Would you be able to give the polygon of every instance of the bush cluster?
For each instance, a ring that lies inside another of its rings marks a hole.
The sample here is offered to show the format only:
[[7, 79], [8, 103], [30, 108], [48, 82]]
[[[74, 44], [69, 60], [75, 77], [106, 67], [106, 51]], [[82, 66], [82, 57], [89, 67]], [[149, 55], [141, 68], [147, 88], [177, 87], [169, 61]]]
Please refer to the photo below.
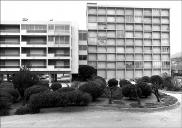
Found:
[[49, 88], [45, 86], [37, 85], [35, 85], [26, 89], [24, 95], [24, 99], [25, 103], [27, 103], [31, 95], [34, 94], [42, 92], [49, 90]]
[[56, 91], [58, 92], [61, 93], [71, 92], [69, 91], [74, 91], [76, 89], [72, 87], [62, 87], [64, 88], [60, 88]]
[[96, 76], [97, 72], [97, 71], [94, 67], [87, 65], [80, 65], [79, 67], [78, 80], [81, 81], [86, 81], [90, 79], [92, 79], [93, 76]]
[[131, 99], [136, 99], [137, 97], [141, 97], [142, 93], [141, 89], [136, 87], [136, 85], [130, 84], [126, 84], [128, 85], [124, 85], [122, 88], [122, 95], [126, 97], [129, 97]]
[[88, 105], [88, 104], [91, 100], [91, 96], [89, 94], [85, 93], [82, 92], [78, 90], [73, 90], [75, 91], [71, 91], [59, 93], [58, 91], [49, 91], [36, 94], [35, 94], [30, 97], [29, 104], [32, 109], [37, 109], [49, 107], [59, 107], [68, 106], [72, 106], [76, 105], [77, 106], [84, 105]]
[[148, 83], [144, 82], [139, 82], [141, 83], [137, 83], [136, 87], [137, 85], [137, 88], [140, 88], [142, 92], [142, 97], [146, 97], [150, 96], [152, 92], [152, 88], [151, 87]]
[[8, 99], [6, 100], [10, 102], [10, 103], [14, 103], [18, 101], [19, 95], [18, 91], [16, 89], [12, 88], [8, 88], [2, 87], [4, 88], [0, 88], [0, 98], [4, 99]]
[[6, 99], [4, 99], [0, 98], [0, 116], [8, 115], [9, 114], [10, 104]]
[[92, 100], [94, 101], [98, 98], [103, 94], [104, 90], [99, 84], [100, 83], [98, 83], [94, 81], [90, 81], [86, 83], [79, 87], [79, 91], [80, 90], [84, 92], [88, 93], [92, 96]]
[[125, 79], [121, 79], [119, 82], [120, 87], [122, 87], [128, 84], [131, 84], [131, 82]]
[[33, 114], [41, 112], [40, 111], [40, 109], [36, 108], [32, 108], [28, 105], [26, 106], [22, 106], [17, 109], [15, 113], [17, 115], [29, 114]]
[[54, 91], [55, 91], [59, 89], [60, 88], [62, 88], [62, 86], [59, 82], [56, 82], [52, 83], [53, 84], [49, 87]]

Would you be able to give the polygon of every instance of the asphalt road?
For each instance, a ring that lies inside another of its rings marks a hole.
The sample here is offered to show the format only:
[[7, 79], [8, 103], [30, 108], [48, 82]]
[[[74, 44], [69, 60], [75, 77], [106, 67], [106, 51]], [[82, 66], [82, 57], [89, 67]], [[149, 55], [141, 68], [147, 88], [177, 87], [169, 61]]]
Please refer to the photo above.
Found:
[[[173, 109], [151, 112], [131, 112], [127, 111], [109, 110], [90, 110], [75, 112], [58, 112], [60, 111], [54, 112], [37, 114], [29, 115], [22, 115], [6, 116], [1, 118], [1, 128], [81, 128], [134, 128], [182, 128], [182, 105], [180, 104], [181, 105]], [[170, 94], [172, 95], [176, 97], [177, 97], [180, 102], [182, 101], [182, 94]]]

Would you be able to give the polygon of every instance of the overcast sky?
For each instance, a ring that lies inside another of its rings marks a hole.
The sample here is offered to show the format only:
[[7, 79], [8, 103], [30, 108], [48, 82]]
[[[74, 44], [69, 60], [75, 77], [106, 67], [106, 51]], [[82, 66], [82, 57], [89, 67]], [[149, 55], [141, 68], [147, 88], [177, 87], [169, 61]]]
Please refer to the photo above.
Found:
[[181, 8], [182, 4], [181, 1], [111, 1], [59, 1], [1, 1], [1, 20], [4, 21], [21, 21], [23, 17], [24, 18], [28, 18], [30, 22], [31, 21], [49, 21], [50, 19], [54, 19], [54, 21], [70, 21], [75, 23], [79, 25], [79, 29], [86, 29], [86, 3], [88, 2], [101, 4], [108, 5], [117, 5], [125, 7], [138, 7], [165, 8], [170, 8], [170, 14], [171, 43], [171, 54], [174, 54], [181, 51], [182, 46], [181, 42], [181, 27], [182, 29], [181, 22], [182, 24], [181, 17]]

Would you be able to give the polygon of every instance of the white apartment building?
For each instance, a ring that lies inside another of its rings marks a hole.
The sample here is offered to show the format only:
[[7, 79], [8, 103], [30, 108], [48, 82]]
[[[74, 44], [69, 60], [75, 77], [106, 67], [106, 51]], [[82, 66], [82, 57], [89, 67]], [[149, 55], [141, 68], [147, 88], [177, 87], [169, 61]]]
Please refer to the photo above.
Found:
[[99, 75], [107, 79], [114, 78], [121, 79], [123, 78], [128, 79], [132, 79], [138, 77], [156, 75], [160, 75], [166, 71], [169, 75], [171, 71], [170, 60], [170, 9], [166, 8], [143, 8], [123, 7], [119, 6], [97, 5], [97, 3], [87, 3], [87, 18], [88, 40], [88, 64], [96, 68]]
[[20, 22], [1, 22], [0, 27], [0, 73], [5, 75], [9, 74], [13, 74], [14, 72], [19, 71], [20, 66], [25, 65], [30, 65], [30, 70], [36, 72], [40, 74], [49, 74], [52, 78], [56, 78], [57, 74], [63, 76], [66, 74], [71, 77], [71, 74], [78, 74], [78, 30], [75, 26], [68, 22], [57, 22], [53, 21], [45, 22], [36, 22], [22, 21]]
[[87, 65], [87, 58], [88, 54], [87, 49], [88, 49], [87, 44], [87, 31], [85, 30], [79, 30], [79, 38], [78, 42], [79, 46], [79, 65]]

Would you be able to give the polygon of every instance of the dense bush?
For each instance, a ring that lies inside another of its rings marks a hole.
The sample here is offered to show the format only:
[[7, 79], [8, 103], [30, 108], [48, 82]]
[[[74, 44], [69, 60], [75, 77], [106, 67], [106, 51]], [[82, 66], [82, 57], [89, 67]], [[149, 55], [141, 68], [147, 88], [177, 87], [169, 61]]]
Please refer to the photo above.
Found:
[[49, 87], [49, 81], [47, 80], [41, 80], [37, 82], [37, 85], [46, 86], [44, 87]]
[[142, 93], [142, 96], [147, 97], [151, 95], [152, 91], [152, 89], [150, 85], [145, 82], [140, 82], [139, 84], [138, 82], [136, 86], [141, 89]]
[[157, 85], [158, 89], [159, 87], [160, 89], [163, 82], [162, 76], [161, 78], [159, 75], [153, 75], [153, 77], [152, 75], [150, 79], [152, 84]]
[[13, 83], [11, 82], [3, 82], [0, 84], [0, 88], [13, 88]]
[[37, 85], [33, 85], [35, 86], [32, 86], [26, 89], [24, 95], [24, 102], [27, 103], [31, 95], [34, 94], [42, 92], [49, 90], [49, 88], [45, 86]]
[[110, 79], [108, 82], [108, 86], [110, 90], [109, 104], [113, 103], [112, 102], [113, 94], [113, 89], [117, 87], [118, 83], [118, 81], [117, 80], [113, 78], [114, 79]]
[[172, 81], [172, 77], [167, 77], [163, 78], [163, 88], [166, 88], [168, 90], [172, 90], [174, 86], [173, 82]]
[[9, 93], [2, 90], [0, 90], [0, 100], [4, 100], [10, 103], [13, 103], [14, 101], [14, 97], [10, 94]]
[[72, 87], [62, 87], [64, 88], [60, 88], [56, 91], [58, 92], [61, 93], [71, 92], [69, 91], [74, 91], [76, 89]]
[[51, 84], [50, 88], [54, 91], [59, 90], [57, 89], [62, 88], [62, 86], [59, 82], [55, 82]]
[[93, 81], [90, 81], [86, 83], [79, 87], [79, 91], [80, 89], [81, 91], [89, 93], [92, 97], [93, 102], [94, 101], [103, 94], [104, 91], [103, 88], [101, 88], [99, 84]]
[[141, 97], [142, 93], [141, 89], [139, 87], [138, 89], [136, 85], [128, 84], [122, 87], [122, 94], [124, 97], [128, 97], [132, 99], [136, 99], [137, 97]]
[[8, 88], [2, 87], [4, 88], [0, 88], [0, 92], [2, 92], [7, 93], [11, 95], [13, 99], [12, 98], [12, 102], [17, 102], [19, 97], [19, 94], [17, 90], [13, 88]]
[[29, 100], [30, 107], [35, 109], [37, 108], [54, 107], [70, 106], [77, 105], [75, 106], [84, 105], [88, 105], [88, 104], [91, 100], [91, 96], [87, 93], [82, 92], [78, 90], [73, 90], [75, 91], [71, 91], [64, 93], [60, 93], [56, 91], [52, 92], [51, 91], [35, 94], [30, 97], [30, 102]]
[[7, 100], [3, 99], [0, 97], [0, 116], [8, 115], [9, 114], [10, 104]]
[[141, 82], [145, 82], [150, 83], [150, 77], [146, 76], [144, 76], [141, 78]]
[[102, 88], [106, 88], [107, 84], [106, 80], [102, 77], [100, 76], [94, 76], [92, 79], [92, 81], [98, 82], [101, 86]]
[[29, 114], [33, 114], [41, 112], [40, 111], [40, 109], [38, 108], [32, 108], [28, 105], [26, 106], [22, 106], [17, 109], [15, 113], [17, 115]]
[[114, 79], [110, 79], [108, 82], [108, 85], [110, 88], [117, 87], [118, 83], [118, 81], [117, 80], [113, 78]]
[[91, 66], [87, 65], [80, 65], [79, 67], [79, 71], [78, 76], [80, 81], [86, 81], [90, 79], [94, 76], [96, 76], [97, 72], [97, 70]]
[[131, 82], [125, 79], [121, 79], [119, 82], [120, 87], [122, 87], [128, 84], [131, 84]]
[[21, 95], [22, 99], [24, 97], [24, 93], [25, 89], [34, 85], [39, 81], [39, 79], [37, 75], [29, 70], [25, 65], [24, 67], [20, 68], [20, 71], [16, 73], [15, 74], [12, 79], [13, 85], [14, 83], [14, 88], [18, 90], [20, 95]]

